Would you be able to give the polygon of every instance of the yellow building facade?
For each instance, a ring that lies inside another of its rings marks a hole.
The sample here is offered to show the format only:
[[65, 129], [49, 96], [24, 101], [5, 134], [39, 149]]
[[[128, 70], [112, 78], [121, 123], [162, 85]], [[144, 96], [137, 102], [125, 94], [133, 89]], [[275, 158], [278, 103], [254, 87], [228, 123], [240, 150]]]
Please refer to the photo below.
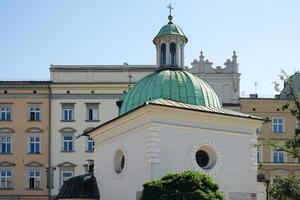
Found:
[[241, 106], [241, 112], [261, 117], [269, 120], [270, 121], [262, 125], [262, 127], [257, 129], [258, 142], [257, 151], [257, 162], [265, 176], [268, 179], [273, 183], [273, 179], [277, 176], [290, 176], [294, 175], [300, 178], [300, 165], [299, 161], [286, 152], [275, 149], [270, 145], [269, 141], [275, 142], [278, 144], [283, 144], [289, 139], [294, 138], [295, 129], [298, 125], [296, 118], [290, 114], [289, 110], [282, 111], [282, 106], [289, 101], [285, 99], [267, 98], [241, 98], [240, 102]]
[[20, 82], [14, 81], [0, 82], [0, 199], [16, 199], [20, 200], [31, 199], [48, 199], [49, 190], [47, 186], [48, 182], [47, 175], [47, 170], [49, 162], [49, 82], [31, 81], [24, 81]]

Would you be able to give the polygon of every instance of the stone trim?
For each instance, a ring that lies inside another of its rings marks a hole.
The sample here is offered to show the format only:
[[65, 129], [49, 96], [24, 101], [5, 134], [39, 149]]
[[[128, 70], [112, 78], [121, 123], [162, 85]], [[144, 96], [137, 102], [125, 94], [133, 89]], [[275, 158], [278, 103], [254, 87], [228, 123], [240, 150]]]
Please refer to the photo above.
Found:
[[33, 162], [29, 162], [25, 164], [25, 166], [30, 167], [41, 167], [45, 166], [45, 165], [36, 161], [31, 161]]
[[16, 166], [16, 164], [8, 161], [2, 161], [4, 162], [0, 162], [0, 167], [12, 167]]
[[77, 130], [71, 127], [63, 127], [65, 128], [61, 128], [59, 131], [59, 132], [64, 133], [72, 133], [77, 132]]
[[45, 132], [43, 130], [37, 127], [33, 127], [26, 129], [25, 132], [30, 133], [40, 133]]
[[159, 134], [159, 128], [150, 127], [146, 135], [147, 147], [146, 159], [147, 163], [160, 163], [160, 151], [161, 153], [160, 146], [160, 142], [161, 140]]
[[[210, 175], [213, 175], [217, 173], [222, 164], [222, 156], [221, 151], [218, 145], [217, 145], [212, 141], [207, 139], [201, 138], [203, 139], [199, 139], [198, 142], [193, 145], [190, 156], [191, 166], [192, 164], [192, 169], [199, 171], [201, 171]], [[207, 146], [211, 148], [215, 151], [217, 159], [216, 162], [215, 166], [211, 169], [207, 170], [205, 170], [198, 166], [195, 157], [196, 152], [203, 146]]]
[[56, 166], [58, 167], [76, 167], [77, 165], [67, 161], [62, 163], [61, 163]]
[[122, 98], [124, 94], [52, 94], [51, 97], [51, 99], [99, 99], [118, 99]]
[[2, 127], [4, 128], [0, 128], [0, 134], [6, 134], [15, 133], [15, 132], [12, 128], [6, 127]]

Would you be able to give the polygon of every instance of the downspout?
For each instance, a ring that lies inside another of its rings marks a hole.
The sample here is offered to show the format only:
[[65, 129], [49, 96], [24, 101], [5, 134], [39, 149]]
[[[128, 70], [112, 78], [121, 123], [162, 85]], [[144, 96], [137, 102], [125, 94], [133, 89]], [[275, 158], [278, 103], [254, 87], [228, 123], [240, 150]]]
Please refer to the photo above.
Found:
[[48, 121], [49, 119], [48, 128], [48, 175], [47, 173], [48, 179], [48, 195], [49, 199], [51, 199], [51, 195], [52, 181], [52, 175], [51, 158], [51, 102], [51, 93], [52, 95], [51, 89], [51, 85], [50, 87], [51, 82], [49, 82], [48, 87], [49, 91], [48, 98]]

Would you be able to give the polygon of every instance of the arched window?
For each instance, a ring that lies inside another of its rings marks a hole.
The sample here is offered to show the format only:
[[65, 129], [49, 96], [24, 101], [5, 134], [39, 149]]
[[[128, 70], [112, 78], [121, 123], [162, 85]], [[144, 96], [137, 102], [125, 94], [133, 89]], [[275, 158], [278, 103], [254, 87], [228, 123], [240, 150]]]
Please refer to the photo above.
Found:
[[164, 43], [161, 45], [160, 58], [160, 64], [161, 66], [165, 66], [166, 64], [166, 45]]
[[171, 43], [170, 46], [170, 57], [171, 61], [170, 59], [171, 63], [171, 66], [176, 66], [176, 44], [175, 43]]

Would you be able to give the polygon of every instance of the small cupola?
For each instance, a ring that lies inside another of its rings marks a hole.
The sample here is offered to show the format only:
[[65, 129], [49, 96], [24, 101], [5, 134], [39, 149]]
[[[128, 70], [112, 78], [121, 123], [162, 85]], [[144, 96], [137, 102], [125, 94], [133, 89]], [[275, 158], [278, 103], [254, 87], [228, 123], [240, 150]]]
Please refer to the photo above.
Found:
[[156, 54], [157, 64], [158, 68], [177, 68], [184, 69], [184, 47], [188, 40], [179, 26], [175, 25], [172, 21], [173, 17], [171, 12], [173, 8], [170, 3], [168, 7], [169, 11], [169, 14], [168, 18], [169, 20], [168, 24], [164, 25], [160, 30], [153, 40], [153, 42], [156, 46]]

